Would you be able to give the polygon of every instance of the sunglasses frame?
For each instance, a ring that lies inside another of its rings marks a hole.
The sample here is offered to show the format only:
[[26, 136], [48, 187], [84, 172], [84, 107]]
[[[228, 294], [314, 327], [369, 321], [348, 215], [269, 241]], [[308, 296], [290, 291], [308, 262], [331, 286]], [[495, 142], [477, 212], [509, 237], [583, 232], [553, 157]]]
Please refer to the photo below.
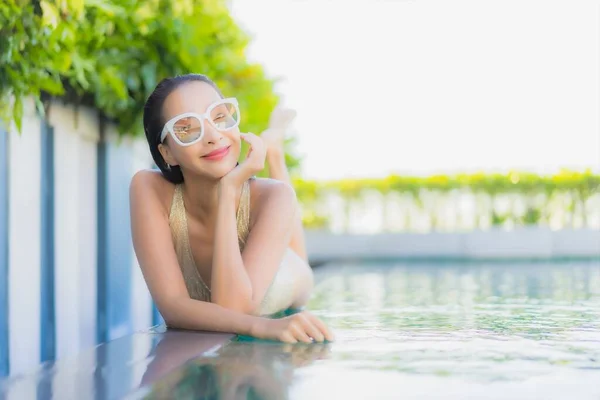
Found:
[[[204, 125], [204, 120], [206, 120], [217, 130], [222, 132], [231, 130], [239, 126], [241, 116], [237, 99], [233, 97], [229, 98], [225, 98], [213, 103], [209, 106], [204, 114], [200, 114], [192, 112], [188, 112], [177, 115], [166, 122], [161, 133], [160, 139], [160, 143], [163, 143], [168, 133], [180, 146], [190, 146], [202, 140], [205, 132]], [[200, 122], [201, 132], [199, 137], [188, 143], [182, 142], [173, 131], [174, 125], [178, 120], [186, 117], [196, 117]], [[214, 108], [226, 103], [230, 103], [234, 105], [236, 112], [238, 116], [236, 124], [226, 129], [219, 129], [210, 117], [210, 115]]]

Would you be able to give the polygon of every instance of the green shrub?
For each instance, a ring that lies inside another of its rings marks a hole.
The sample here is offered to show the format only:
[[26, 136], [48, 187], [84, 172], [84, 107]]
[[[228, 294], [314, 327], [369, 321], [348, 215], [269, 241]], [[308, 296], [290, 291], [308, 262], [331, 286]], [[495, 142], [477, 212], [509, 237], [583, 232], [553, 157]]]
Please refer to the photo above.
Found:
[[141, 133], [141, 115], [144, 102], [159, 80], [165, 77], [193, 72], [206, 74], [216, 82], [225, 94], [237, 96], [244, 113], [242, 130], [259, 133], [265, 128], [270, 114], [278, 100], [273, 91], [274, 82], [266, 76], [262, 66], [248, 62], [244, 53], [250, 39], [231, 17], [223, 0], [3, 0], [0, 4], [0, 113], [5, 122], [14, 121], [20, 132], [24, 98], [34, 97], [39, 112], [43, 114], [46, 98], [59, 97], [71, 103], [94, 107], [118, 125], [120, 134], [135, 135]]

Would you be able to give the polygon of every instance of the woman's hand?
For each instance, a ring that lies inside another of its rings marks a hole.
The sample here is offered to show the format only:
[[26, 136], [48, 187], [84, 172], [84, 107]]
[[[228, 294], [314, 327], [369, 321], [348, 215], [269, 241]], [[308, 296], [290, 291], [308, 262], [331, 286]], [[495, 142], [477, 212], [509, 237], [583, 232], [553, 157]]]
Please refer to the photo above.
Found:
[[333, 335], [324, 323], [316, 317], [305, 311], [280, 319], [271, 319], [265, 318], [256, 323], [251, 334], [255, 337], [261, 339], [276, 340], [289, 343], [305, 342], [303, 343], [322, 342], [325, 340], [332, 341]]
[[242, 140], [249, 144], [249, 149], [245, 160], [242, 162], [226, 175], [222, 177], [220, 183], [222, 186], [226, 186], [237, 189], [247, 180], [254, 175], [264, 169], [266, 154], [266, 149], [263, 140], [259, 137], [251, 133], [242, 134], [240, 136]]

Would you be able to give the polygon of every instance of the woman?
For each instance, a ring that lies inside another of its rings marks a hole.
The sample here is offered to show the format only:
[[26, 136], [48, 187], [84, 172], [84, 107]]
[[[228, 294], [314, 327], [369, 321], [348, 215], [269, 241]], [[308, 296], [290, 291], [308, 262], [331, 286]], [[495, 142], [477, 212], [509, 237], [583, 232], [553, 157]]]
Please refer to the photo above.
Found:
[[[168, 327], [227, 332], [292, 343], [332, 340], [332, 335], [323, 322], [307, 312], [301, 312], [277, 320], [266, 316], [292, 308], [302, 307], [306, 303], [313, 285], [312, 272], [307, 262], [302, 229], [294, 189], [290, 186], [283, 157], [282, 144], [276, 133], [269, 132], [269, 149], [262, 139], [252, 134], [241, 134], [239, 130], [239, 108], [234, 98], [224, 99], [215, 84], [204, 75], [190, 74], [161, 81], [145, 103], [143, 123], [152, 156], [160, 171], [143, 170], [134, 175], [130, 188], [130, 202], [133, 242], [138, 261], [151, 294]], [[285, 180], [253, 178], [263, 168], [267, 157], [272, 176]], [[245, 160], [238, 164], [242, 140], [249, 144], [249, 150]]]

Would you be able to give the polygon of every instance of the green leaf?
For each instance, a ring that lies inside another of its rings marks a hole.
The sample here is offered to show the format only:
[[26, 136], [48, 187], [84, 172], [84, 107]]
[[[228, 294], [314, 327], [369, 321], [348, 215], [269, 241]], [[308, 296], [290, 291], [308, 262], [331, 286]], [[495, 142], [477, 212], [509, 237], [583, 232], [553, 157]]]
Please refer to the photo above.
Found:
[[76, 18], [80, 18], [83, 13], [84, 9], [84, 0], [67, 0], [67, 6], [69, 11], [71, 11]]
[[34, 98], [36, 109], [40, 118], [45, 118], [46, 116], [45, 109], [40, 97], [39, 96], [35, 96]]
[[156, 78], [156, 69], [154, 65], [150, 63], [148, 63], [143, 66], [142, 65], [141, 74], [143, 81], [144, 86], [148, 91], [153, 90], [157, 83]]
[[59, 17], [59, 12], [55, 5], [45, 0], [40, 1], [40, 3], [42, 10], [43, 15], [42, 22], [44, 25], [48, 25], [54, 27], [56, 27], [58, 24], [60, 16]]
[[22, 130], [23, 108], [22, 99], [20, 95], [15, 95], [15, 99], [13, 107], [13, 120], [17, 128], [17, 132], [21, 135]]
[[[264, 72], [261, 66], [249, 63], [245, 56], [248, 37], [229, 15], [229, 11], [224, 1], [188, 0], [173, 2], [158, 0], [40, 0], [41, 16], [34, 8], [35, 1], [11, 0], [0, 4], [0, 97], [13, 92], [23, 97], [36, 97], [43, 92], [62, 98], [69, 102], [94, 107], [101, 113], [118, 122], [120, 130], [132, 135], [141, 133], [140, 115], [148, 95], [162, 78], [192, 72], [204, 73], [220, 84], [223, 92], [237, 97], [244, 108], [244, 129], [259, 133], [266, 127], [269, 116], [278, 101], [273, 89], [274, 83]], [[1, 105], [0, 114], [16, 117], [11, 106]], [[297, 165], [298, 158], [287, 158], [291, 165]]]
[[114, 17], [125, 13], [125, 9], [122, 7], [116, 4], [112, 1], [104, 0], [85, 0], [85, 6], [91, 8], [96, 8], [106, 16], [110, 17]]

